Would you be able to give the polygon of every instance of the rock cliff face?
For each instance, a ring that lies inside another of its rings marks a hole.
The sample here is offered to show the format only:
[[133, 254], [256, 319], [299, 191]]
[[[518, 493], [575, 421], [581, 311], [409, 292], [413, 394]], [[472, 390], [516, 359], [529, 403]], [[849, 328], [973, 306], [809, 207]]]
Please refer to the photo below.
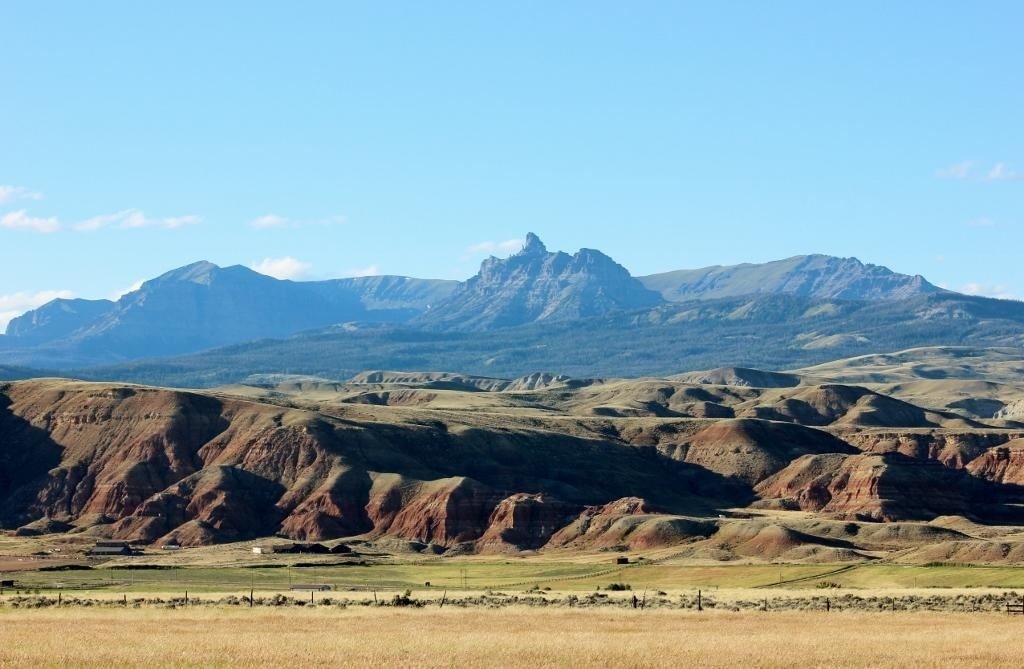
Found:
[[880, 454], [889, 453], [898, 453], [912, 458], [936, 460], [947, 467], [961, 469], [982, 455], [995, 448], [1023, 435], [1019, 432], [1011, 431], [997, 433], [985, 432], [955, 432], [945, 433], [934, 431], [902, 430], [869, 430], [843, 435], [846, 441], [863, 452]]
[[599, 251], [584, 249], [571, 256], [564, 253], [549, 253], [539, 238], [531, 233], [527, 237], [525, 246], [519, 253], [506, 259], [491, 258], [484, 261], [478, 274], [459, 287], [454, 293], [417, 320], [422, 325], [465, 331], [474, 331], [539, 322], [567, 321], [619, 311], [648, 308], [663, 302], [659, 296], [646, 288], [624, 268]]
[[828, 513], [844, 518], [889, 521], [909, 519], [929, 519], [944, 515], [983, 515], [999, 502], [998, 491], [963, 472], [945, 467], [933, 460], [915, 459], [893, 453], [882, 455], [867, 454], [847, 456], [835, 454], [804, 456], [757, 486], [756, 490], [763, 499], [776, 501], [780, 507]]
[[1024, 486], [1024, 439], [1018, 438], [1003, 445], [988, 449], [968, 464], [966, 469], [972, 474], [983, 479], [1003, 484], [1011, 484], [1017, 486]]
[[500, 552], [538, 549], [546, 545], [554, 534], [577, 517], [580, 510], [578, 505], [568, 504], [541, 494], [531, 494], [518, 493], [504, 499], [495, 507], [487, 521], [487, 529], [477, 543], [478, 550], [485, 552]]

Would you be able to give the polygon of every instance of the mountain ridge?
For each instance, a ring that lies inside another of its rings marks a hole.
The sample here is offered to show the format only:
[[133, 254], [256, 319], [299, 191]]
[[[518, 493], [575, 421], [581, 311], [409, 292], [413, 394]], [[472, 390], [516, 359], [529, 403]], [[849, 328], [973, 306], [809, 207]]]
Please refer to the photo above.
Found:
[[165, 361], [142, 361], [75, 371], [82, 378], [191, 386], [209, 386], [235, 382], [249, 375], [289, 369], [294, 374], [344, 379], [368, 369], [418, 369], [455, 370], [462, 374], [513, 378], [544, 369], [578, 378], [660, 376], [687, 371], [728, 367], [783, 370], [800, 368], [854, 356], [926, 346], [1024, 347], [1024, 304], [946, 293], [880, 303], [827, 301], [788, 295], [767, 295], [663, 305], [652, 310], [616, 313], [577, 321], [537, 323], [483, 332], [452, 332], [418, 329], [401, 324], [350, 324], [295, 335], [287, 339], [248, 342]]
[[668, 302], [679, 302], [697, 298], [710, 299], [762, 293], [786, 293], [826, 299], [860, 300], [903, 299], [917, 295], [945, 292], [919, 275], [906, 275], [897, 273], [883, 266], [863, 263], [855, 257], [844, 258], [819, 254], [795, 256], [765, 263], [743, 263], [735, 265], [718, 265], [689, 270], [685, 269], [639, 277], [644, 285], [659, 292]]
[[[574, 254], [550, 252], [538, 236], [530, 232], [521, 251], [507, 258], [487, 258], [476, 275], [465, 282], [382, 276], [314, 281], [278, 280], [239, 265], [221, 267], [204, 260], [165, 272], [117, 300], [55, 300], [13, 320], [6, 335], [0, 337], [0, 362], [25, 367], [78, 370], [143, 359], [184, 356], [265, 339], [282, 339], [348, 323], [338, 333], [397, 323], [407, 339], [429, 337], [426, 332], [479, 333], [486, 339], [502, 340], [492, 334], [508, 328], [543, 326], [526, 336], [537, 345], [560, 346], [560, 342], [535, 341], [548, 335], [579, 338], [561, 325], [575, 324], [603, 340], [613, 331], [632, 338], [631, 330], [656, 328], [669, 322], [691, 324], [673, 335], [691, 338], [690, 345], [679, 344], [682, 357], [658, 370], [630, 365], [628, 372], [673, 371], [683, 359], [700, 367], [741, 366], [765, 361], [760, 356], [750, 359], [695, 357], [692, 351], [714, 345], [728, 350], [732, 343], [699, 339], [725, 330], [714, 322], [767, 320], [777, 327], [780, 315], [803, 328], [816, 314], [828, 321], [827, 327], [786, 332], [775, 366], [815, 364], [829, 358], [787, 354], [786, 348], [815, 349], [846, 355], [883, 351], [870, 323], [878, 317], [857, 305], [876, 304], [891, 323], [910, 322], [911, 316], [926, 323], [957, 316], [949, 310], [963, 309], [968, 326], [983, 315], [974, 314], [985, 305], [986, 317], [1016, 330], [1015, 303], [969, 298], [934, 286], [921, 277], [904, 275], [854, 259], [817, 255], [796, 257], [767, 263], [684, 270], [636, 278], [606, 254], [585, 247]], [[895, 337], [887, 333], [880, 339], [900, 348], [916, 345], [957, 344], [955, 339]], [[374, 361], [374, 368], [417, 367], [399, 359]], [[985, 342], [1007, 341], [1006, 333], [995, 329]], [[598, 360], [593, 342], [585, 340], [580, 345]], [[505, 353], [494, 348], [485, 359], [499, 361]], [[946, 336], [965, 332], [965, 324], [955, 324]], [[920, 323], [911, 323], [911, 330], [922, 331]], [[473, 371], [488, 373], [474, 364]]]

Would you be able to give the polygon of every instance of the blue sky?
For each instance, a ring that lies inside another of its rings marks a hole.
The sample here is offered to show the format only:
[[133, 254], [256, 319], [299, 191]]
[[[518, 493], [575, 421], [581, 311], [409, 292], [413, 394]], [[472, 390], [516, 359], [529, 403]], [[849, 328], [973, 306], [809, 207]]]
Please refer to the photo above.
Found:
[[854, 256], [954, 288], [1000, 296], [1024, 296], [1024, 264], [1019, 261], [1024, 190], [1024, 55], [1020, 40], [1024, 4], [1017, 2], [811, 2], [223, 3], [55, 2], [6, 0], [0, 11], [0, 322], [56, 294], [106, 298], [164, 271], [200, 259], [259, 267], [282, 276], [317, 278], [375, 272], [465, 279], [488, 252], [503, 254], [531, 230], [553, 249], [600, 248], [637, 274], [814, 253]]

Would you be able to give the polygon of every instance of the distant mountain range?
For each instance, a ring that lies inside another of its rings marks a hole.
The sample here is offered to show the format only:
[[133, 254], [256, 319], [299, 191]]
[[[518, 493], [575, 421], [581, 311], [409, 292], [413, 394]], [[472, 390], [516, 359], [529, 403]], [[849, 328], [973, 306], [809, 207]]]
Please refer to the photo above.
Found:
[[[450, 361], [445, 369], [516, 376], [544, 369], [607, 374], [668, 373], [703, 367], [746, 364], [777, 368], [795, 364], [812, 364], [842, 355], [888, 351], [911, 346], [969, 343], [976, 345], [1016, 345], [1024, 334], [1021, 303], [963, 296], [938, 288], [919, 276], [908, 276], [856, 260], [811, 254], [769, 263], [677, 271], [637, 278], [602, 252], [585, 248], [573, 255], [549, 251], [532, 232], [520, 252], [506, 259], [487, 258], [476, 276], [464, 282], [381, 276], [308, 282], [277, 280], [241, 266], [223, 268], [203, 261], [163, 274], [117, 300], [55, 300], [12, 321], [0, 342], [0, 364], [131, 379], [131, 369], [153, 368], [136, 360], [200, 355], [210, 367], [208, 377], [221, 379], [224, 365], [233, 365], [234, 376], [282, 371], [248, 362], [256, 350], [273, 350], [279, 365], [321, 372], [373, 368], [433, 368]], [[187, 362], [165, 363], [188, 374], [167, 377], [197, 383]], [[318, 342], [325, 355], [310, 352], [311, 342]], [[147, 373], [146, 381], [160, 383], [165, 378]]]

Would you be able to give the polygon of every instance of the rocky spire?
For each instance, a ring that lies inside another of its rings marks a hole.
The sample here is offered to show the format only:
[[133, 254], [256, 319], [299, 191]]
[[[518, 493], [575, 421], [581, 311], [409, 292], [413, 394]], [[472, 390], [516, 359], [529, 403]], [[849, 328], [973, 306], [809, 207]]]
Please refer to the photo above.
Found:
[[537, 235], [531, 232], [526, 235], [524, 246], [518, 255], [539, 255], [547, 253], [547, 248]]

